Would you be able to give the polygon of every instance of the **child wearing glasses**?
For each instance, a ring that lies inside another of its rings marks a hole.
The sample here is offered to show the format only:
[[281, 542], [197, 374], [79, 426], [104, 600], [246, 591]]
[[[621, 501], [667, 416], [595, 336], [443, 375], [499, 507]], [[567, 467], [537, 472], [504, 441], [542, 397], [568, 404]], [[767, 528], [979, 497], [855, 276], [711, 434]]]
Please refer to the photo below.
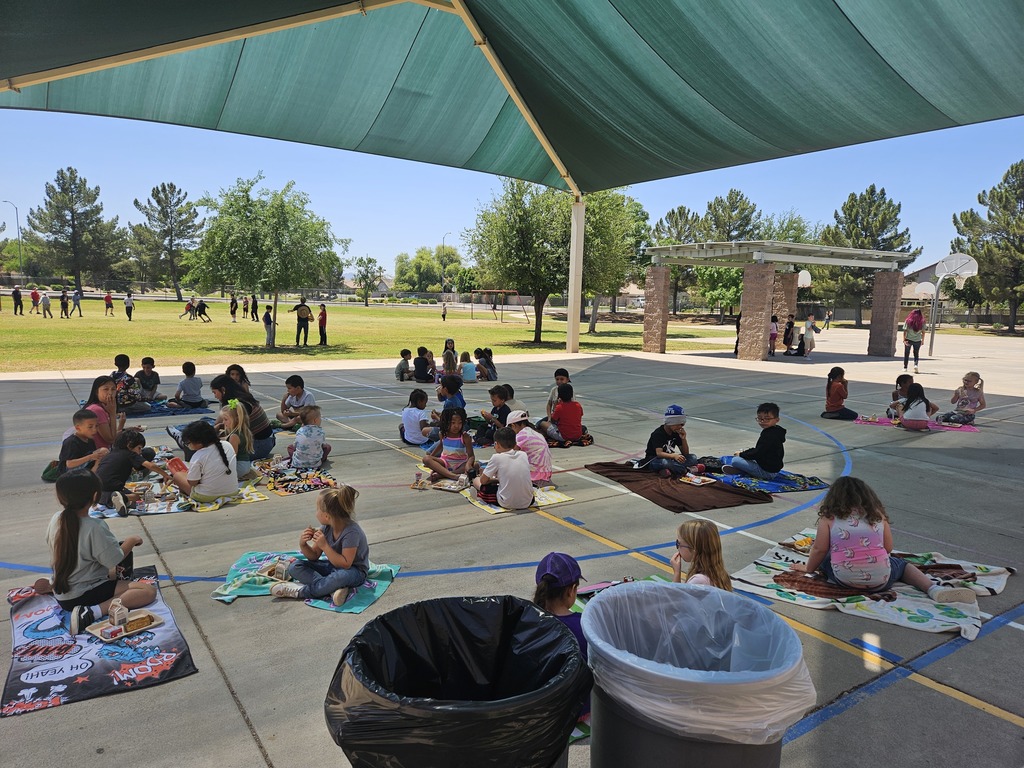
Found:
[[772, 480], [783, 468], [786, 430], [779, 426], [779, 406], [774, 403], [762, 403], [757, 408], [757, 421], [762, 430], [755, 447], [735, 453], [733, 457], [725, 457], [730, 462], [722, 467], [725, 474], [742, 474], [764, 480]]
[[[677, 532], [676, 551], [670, 559], [673, 570], [673, 581], [715, 587], [728, 591], [732, 591], [731, 579], [724, 565], [720, 536], [714, 523], [708, 520], [699, 519], [686, 521], [680, 525]], [[688, 565], [687, 572], [684, 579], [682, 571], [684, 561]]]

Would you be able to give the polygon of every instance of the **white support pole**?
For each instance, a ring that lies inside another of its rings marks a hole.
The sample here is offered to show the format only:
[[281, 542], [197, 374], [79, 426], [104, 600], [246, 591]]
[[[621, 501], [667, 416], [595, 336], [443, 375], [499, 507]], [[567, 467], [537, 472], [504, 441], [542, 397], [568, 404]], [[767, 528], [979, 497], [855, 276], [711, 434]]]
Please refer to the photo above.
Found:
[[573, 201], [571, 219], [570, 250], [566, 341], [566, 352], [571, 353], [579, 353], [580, 320], [582, 293], [583, 250], [585, 227], [585, 203], [580, 195]]
[[930, 335], [928, 352], [928, 356], [932, 357], [935, 338], [935, 331], [939, 314], [938, 309], [940, 294], [940, 287], [944, 276], [938, 276], [936, 280], [935, 290], [930, 315]]

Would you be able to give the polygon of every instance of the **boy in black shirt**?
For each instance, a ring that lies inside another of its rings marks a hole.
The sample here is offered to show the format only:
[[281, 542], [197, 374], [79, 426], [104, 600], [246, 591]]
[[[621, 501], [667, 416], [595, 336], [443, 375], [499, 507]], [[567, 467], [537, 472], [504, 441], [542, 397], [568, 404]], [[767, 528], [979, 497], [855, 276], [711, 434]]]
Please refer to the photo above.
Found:
[[157, 391], [161, 382], [159, 373], [154, 370], [155, 362], [152, 357], [144, 357], [141, 361], [142, 368], [134, 376], [139, 383], [142, 391], [142, 401], [153, 403], [154, 401], [166, 399]]
[[92, 410], [83, 409], [76, 412], [73, 417], [74, 433], [70, 435], [63, 441], [58, 460], [58, 473], [62, 474], [70, 469], [82, 467], [89, 469], [94, 469], [93, 464], [103, 458], [109, 452], [107, 448], [97, 448], [93, 439], [97, 432], [98, 425], [97, 416]]
[[145, 437], [135, 430], [126, 430], [118, 434], [112, 449], [102, 460], [95, 471], [102, 484], [100, 503], [106, 506], [112, 506], [122, 518], [128, 514], [127, 502], [137, 501], [139, 497], [135, 494], [125, 493], [125, 484], [130, 478], [132, 471], [138, 469], [145, 469], [156, 472], [162, 476], [165, 482], [171, 482], [171, 477], [168, 472], [143, 456], [142, 452], [145, 445]]
[[652, 432], [647, 445], [644, 462], [645, 467], [663, 477], [677, 476], [685, 474], [688, 468], [697, 464], [697, 456], [690, 452], [685, 429], [686, 415], [683, 407], [673, 404], [666, 409], [663, 419], [663, 424]]
[[506, 402], [508, 393], [503, 385], [497, 385], [488, 390], [492, 405], [491, 411], [480, 410], [481, 415], [487, 422], [487, 426], [478, 430], [475, 435], [474, 444], [478, 447], [485, 447], [493, 444], [496, 430], [506, 426], [506, 422], [511, 410]]
[[419, 383], [433, 383], [434, 379], [434, 373], [430, 368], [430, 363], [427, 355], [428, 351], [426, 347], [420, 346], [417, 350], [417, 356], [413, 361], [413, 373], [412, 378]]
[[779, 426], [779, 406], [774, 403], [761, 403], [757, 409], [757, 420], [762, 429], [761, 433], [754, 448], [735, 453], [730, 463], [722, 467], [725, 474], [744, 474], [758, 479], [771, 480], [781, 471], [783, 467], [786, 430]]

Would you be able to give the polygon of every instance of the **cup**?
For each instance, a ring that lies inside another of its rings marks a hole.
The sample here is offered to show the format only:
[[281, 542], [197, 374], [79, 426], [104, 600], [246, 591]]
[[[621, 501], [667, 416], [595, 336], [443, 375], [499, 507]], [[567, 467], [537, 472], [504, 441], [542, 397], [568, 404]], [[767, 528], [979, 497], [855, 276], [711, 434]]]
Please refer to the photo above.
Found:
[[697, 463], [694, 469], [696, 474], [701, 475], [705, 474], [706, 470], [706, 466], [702, 463]]

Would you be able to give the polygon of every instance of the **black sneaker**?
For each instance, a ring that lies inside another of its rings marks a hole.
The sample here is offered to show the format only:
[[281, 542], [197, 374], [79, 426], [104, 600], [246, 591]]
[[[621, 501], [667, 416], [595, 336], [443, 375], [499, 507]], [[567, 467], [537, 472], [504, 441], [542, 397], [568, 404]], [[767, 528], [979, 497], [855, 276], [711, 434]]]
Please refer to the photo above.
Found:
[[119, 516], [124, 517], [128, 517], [128, 507], [125, 498], [121, 492], [116, 491], [111, 493], [111, 504]]
[[175, 427], [170, 426], [166, 427], [166, 432], [180, 449], [185, 450], [185, 448], [181, 441], [181, 431]]
[[94, 623], [95, 619], [92, 610], [88, 606], [80, 605], [73, 608], [71, 612], [70, 621], [70, 632], [73, 637], [83, 633], [87, 627]]

